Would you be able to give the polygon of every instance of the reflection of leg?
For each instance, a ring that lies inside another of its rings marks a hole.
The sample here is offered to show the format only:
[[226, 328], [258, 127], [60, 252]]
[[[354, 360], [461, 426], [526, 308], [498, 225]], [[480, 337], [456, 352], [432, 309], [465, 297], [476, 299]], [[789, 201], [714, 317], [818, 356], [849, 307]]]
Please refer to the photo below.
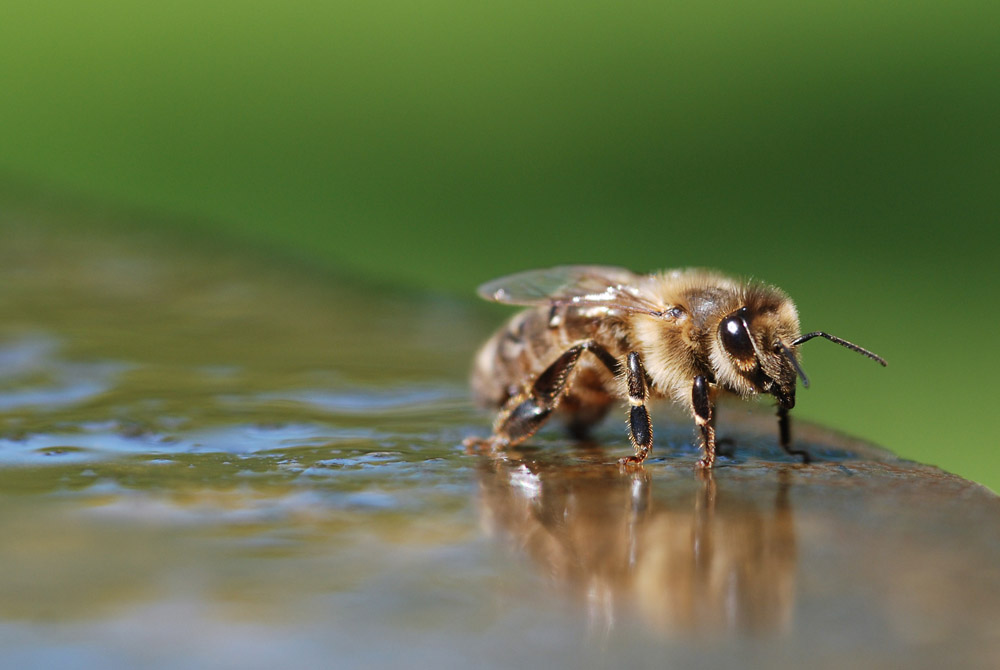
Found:
[[621, 459], [620, 464], [630, 463], [635, 464], [642, 463], [648, 455], [651, 449], [653, 441], [653, 435], [651, 421], [645, 404], [647, 399], [646, 374], [638, 354], [631, 351], [628, 355], [628, 364], [626, 373], [630, 407], [628, 426], [630, 439], [635, 449], [635, 455]]
[[701, 484], [700, 490], [696, 493], [693, 520], [692, 537], [694, 553], [695, 568], [698, 574], [707, 575], [711, 569], [712, 560], [718, 560], [714, 553], [713, 538], [713, 525], [715, 513], [717, 492], [713, 469], [700, 467], [697, 471], [697, 477]]
[[802, 457], [802, 462], [807, 464], [811, 462], [811, 458], [808, 452], [801, 450], [793, 449], [791, 443], [791, 435], [789, 411], [785, 407], [778, 405], [779, 441], [780, 445], [785, 452], [791, 455]]

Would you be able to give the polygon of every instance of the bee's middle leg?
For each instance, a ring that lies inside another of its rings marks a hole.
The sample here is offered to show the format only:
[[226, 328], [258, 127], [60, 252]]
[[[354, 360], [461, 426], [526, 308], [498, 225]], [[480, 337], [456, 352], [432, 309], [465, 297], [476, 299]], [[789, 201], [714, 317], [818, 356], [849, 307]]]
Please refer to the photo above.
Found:
[[704, 455], [698, 462], [698, 468], [711, 469], [714, 465], [716, 458], [716, 443], [714, 419], [714, 409], [710, 384], [703, 375], [699, 375], [694, 378], [692, 386], [692, 405], [696, 423], [701, 433], [701, 445], [704, 451]]
[[652, 424], [645, 404], [648, 396], [648, 391], [646, 383], [646, 374], [638, 354], [630, 351], [627, 358], [626, 378], [628, 390], [630, 409], [628, 425], [630, 439], [635, 449], [635, 455], [623, 458], [618, 462], [622, 465], [642, 463], [651, 451], [653, 440]]

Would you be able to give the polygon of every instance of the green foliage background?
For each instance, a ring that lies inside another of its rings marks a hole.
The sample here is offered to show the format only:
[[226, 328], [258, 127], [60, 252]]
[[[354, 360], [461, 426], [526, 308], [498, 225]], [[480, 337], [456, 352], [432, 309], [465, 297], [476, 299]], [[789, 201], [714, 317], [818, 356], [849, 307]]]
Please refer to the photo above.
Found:
[[218, 238], [377, 279], [466, 295], [482, 280], [529, 267], [586, 262], [619, 264], [642, 270], [697, 264], [776, 282], [797, 299], [805, 330], [825, 329], [878, 351], [891, 361], [887, 371], [829, 344], [811, 344], [803, 353], [815, 387], [803, 393], [796, 413], [859, 434], [899, 452], [1000, 488], [996, 394], [991, 383], [1000, 372], [995, 346], [1000, 165], [1000, 4], [993, 2], [661, 3], [384, 1], [359, 2], [182, 0], [168, 3], [43, 1], [6, 3], [0, 23], [0, 168], [9, 183], [29, 184], [169, 215], [190, 229], [191, 240]]

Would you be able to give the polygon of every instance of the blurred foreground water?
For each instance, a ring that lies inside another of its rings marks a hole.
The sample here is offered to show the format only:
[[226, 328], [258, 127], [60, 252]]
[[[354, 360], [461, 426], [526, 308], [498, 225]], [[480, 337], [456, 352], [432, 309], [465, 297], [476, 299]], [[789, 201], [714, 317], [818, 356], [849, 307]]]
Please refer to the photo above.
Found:
[[588, 667], [652, 665], [676, 667], [1000, 667], [1000, 500], [979, 486], [821, 429], [796, 423], [798, 440], [818, 458], [810, 467], [786, 459], [775, 446], [776, 427], [770, 413], [727, 407], [719, 426], [734, 448], [711, 477], [695, 473], [691, 423], [658, 408], [655, 456], [639, 471], [622, 472], [613, 463], [629, 450], [621, 422], [610, 420], [587, 446], [574, 445], [552, 429], [502, 460], [466, 453], [461, 438], [488, 430], [490, 417], [468, 403], [464, 375], [474, 347], [494, 327], [471, 306], [420, 295], [383, 294], [239, 254], [194, 248], [164, 238], [81, 233], [28, 211], [3, 213], [0, 273], [0, 659], [5, 667], [467, 667]]

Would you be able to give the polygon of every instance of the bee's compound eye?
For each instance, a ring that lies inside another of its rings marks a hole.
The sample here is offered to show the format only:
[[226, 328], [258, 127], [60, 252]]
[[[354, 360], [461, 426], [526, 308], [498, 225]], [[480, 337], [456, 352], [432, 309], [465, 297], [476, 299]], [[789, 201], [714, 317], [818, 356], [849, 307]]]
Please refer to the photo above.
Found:
[[747, 360], [756, 357], [750, 335], [743, 319], [738, 316], [730, 316], [723, 320], [719, 327], [719, 332], [722, 343], [728, 353], [738, 359]]

